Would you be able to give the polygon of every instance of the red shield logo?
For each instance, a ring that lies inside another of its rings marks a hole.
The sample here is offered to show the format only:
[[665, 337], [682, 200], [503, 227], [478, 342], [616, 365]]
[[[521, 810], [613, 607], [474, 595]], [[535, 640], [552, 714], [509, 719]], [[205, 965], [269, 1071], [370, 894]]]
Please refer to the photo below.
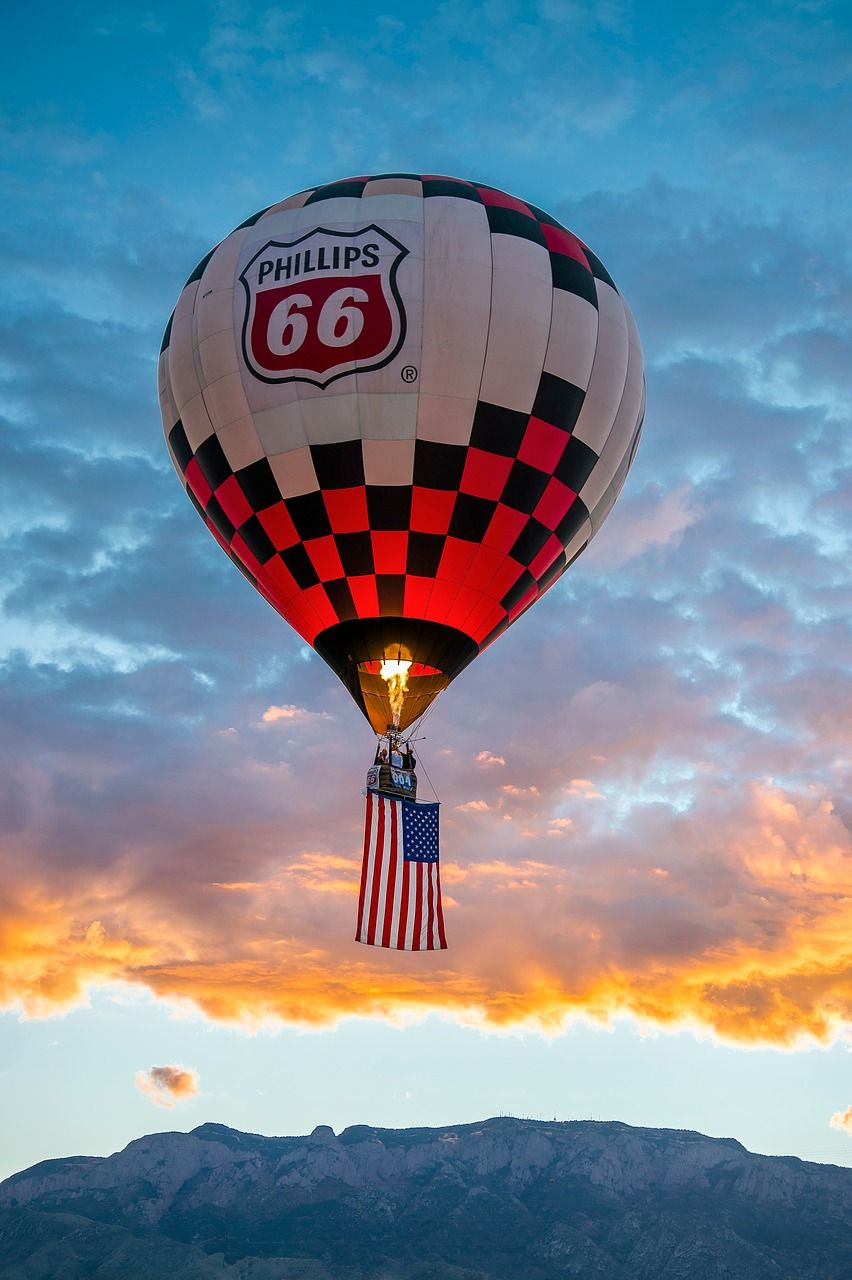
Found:
[[246, 365], [256, 378], [269, 383], [303, 381], [324, 388], [339, 377], [383, 367], [393, 359], [404, 341], [406, 325], [405, 312], [396, 282], [398, 265], [409, 251], [393, 237], [373, 224], [352, 233], [318, 227], [293, 242], [268, 241], [253, 257], [240, 275], [247, 299], [241, 342]]

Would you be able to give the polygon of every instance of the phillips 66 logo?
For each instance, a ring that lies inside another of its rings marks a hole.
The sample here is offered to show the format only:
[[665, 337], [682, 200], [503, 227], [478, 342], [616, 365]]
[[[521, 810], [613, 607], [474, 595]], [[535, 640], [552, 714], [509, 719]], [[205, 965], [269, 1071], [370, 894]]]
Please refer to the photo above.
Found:
[[254, 256], [240, 275], [247, 299], [242, 338], [245, 363], [256, 377], [268, 383], [303, 381], [322, 387], [347, 374], [377, 369], [389, 363], [399, 351], [405, 336], [405, 313], [396, 282], [397, 268], [408, 250], [385, 231], [372, 224], [354, 233], [318, 228], [291, 242], [268, 241]]

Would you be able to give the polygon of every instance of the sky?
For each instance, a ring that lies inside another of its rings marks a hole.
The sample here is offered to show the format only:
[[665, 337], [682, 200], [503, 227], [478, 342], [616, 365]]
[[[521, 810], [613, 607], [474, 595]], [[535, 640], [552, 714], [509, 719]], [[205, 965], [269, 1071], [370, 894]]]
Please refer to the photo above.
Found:
[[[276, 7], [249, 3], [6, 3], [0, 84], [0, 508], [0, 1176], [54, 1155], [110, 1153], [146, 1131], [191, 1128], [209, 1119], [266, 1134], [309, 1132], [316, 1124], [443, 1125], [495, 1114], [618, 1120], [737, 1137], [753, 1150], [852, 1165], [852, 735], [850, 649], [850, 122], [852, 58], [848, 7], [826, 2], [670, 5], [548, 0]], [[339, 683], [223, 557], [187, 501], [165, 452], [155, 392], [162, 327], [197, 259], [249, 214], [300, 189], [356, 173], [447, 173], [491, 184], [546, 208], [594, 248], [631, 304], [646, 351], [647, 415], [636, 464], [606, 526], [575, 567], [439, 699], [420, 755], [441, 801], [447, 952], [401, 956], [352, 942], [362, 839], [362, 783], [374, 741]]]

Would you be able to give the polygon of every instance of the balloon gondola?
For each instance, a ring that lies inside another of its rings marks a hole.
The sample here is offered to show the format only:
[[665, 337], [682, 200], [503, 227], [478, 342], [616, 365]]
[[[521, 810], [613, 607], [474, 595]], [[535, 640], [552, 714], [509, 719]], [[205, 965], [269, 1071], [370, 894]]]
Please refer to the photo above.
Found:
[[547, 591], [590, 542], [616, 500], [636, 451], [644, 414], [643, 361], [634, 319], [606, 270], [586, 244], [540, 208], [486, 185], [440, 176], [387, 174], [339, 180], [280, 200], [247, 219], [200, 262], [183, 289], [163, 340], [159, 372], [160, 402], [169, 452], [189, 496], [215, 538], [257, 589], [336, 673], [373, 729], [394, 751], [444, 688]]

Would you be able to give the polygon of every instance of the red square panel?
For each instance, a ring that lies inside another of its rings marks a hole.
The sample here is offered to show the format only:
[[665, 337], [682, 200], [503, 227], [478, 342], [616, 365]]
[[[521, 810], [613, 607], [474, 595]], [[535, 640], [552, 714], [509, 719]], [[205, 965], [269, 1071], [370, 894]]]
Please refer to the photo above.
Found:
[[333, 535], [328, 535], [323, 537], [306, 541], [304, 546], [321, 581], [330, 581], [344, 577], [344, 571]]
[[485, 205], [497, 206], [510, 209], [533, 218], [534, 216], [528, 206], [519, 199], [497, 190], [486, 187], [476, 187]]
[[340, 621], [326, 593], [324, 588], [320, 583], [306, 589], [303, 594], [305, 600], [315, 612], [319, 620], [320, 629], [335, 625]]
[[575, 492], [556, 478], [552, 476], [533, 513], [534, 518], [551, 530], [555, 529], [563, 517], [573, 504], [577, 496]]
[[293, 576], [280, 558], [275, 557], [264, 566], [258, 580], [277, 598], [290, 599], [298, 595], [300, 590]]
[[245, 496], [235, 475], [231, 475], [215, 490], [215, 495], [226, 515], [235, 528], [239, 528], [253, 513], [253, 509]]
[[376, 581], [374, 575], [359, 575], [348, 578], [348, 583], [356, 610], [359, 617], [375, 617], [379, 615], [379, 607]]
[[282, 550], [292, 546], [300, 540], [284, 502], [280, 501], [262, 511], [258, 512], [258, 519], [277, 550]]
[[582, 246], [575, 236], [566, 230], [546, 224], [540, 224], [548, 249], [552, 252], [560, 253], [575, 259], [588, 269], [591, 270], [589, 263]]
[[231, 544], [231, 550], [239, 559], [246, 568], [250, 572], [256, 577], [262, 571], [262, 565], [250, 550], [242, 538], [239, 533], [234, 535]]
[[499, 499], [513, 464], [513, 459], [471, 447], [468, 451], [459, 491], [485, 499]]
[[537, 586], [533, 586], [529, 590], [513, 607], [509, 612], [508, 616], [510, 621], [514, 621], [533, 601], [537, 595]]
[[201, 470], [196, 458], [193, 457], [188, 464], [184, 476], [187, 485], [201, 505], [205, 509], [211, 496], [212, 491]]
[[560, 459], [570, 438], [568, 433], [535, 417], [531, 417], [518, 454], [520, 460], [546, 473], [552, 473]]
[[556, 559], [564, 550], [563, 545], [555, 535], [551, 534], [541, 549], [530, 563], [529, 570], [536, 579], [540, 578]]
[[527, 515], [499, 503], [488, 528], [483, 538], [483, 543], [505, 553], [510, 551], [521, 531], [529, 520]]
[[464, 585], [481, 593], [486, 591], [495, 574], [505, 561], [505, 554], [483, 544], [478, 547], [464, 580]]
[[406, 570], [408, 535], [407, 531], [374, 531], [371, 534], [374, 564], [376, 573], [383, 574], [404, 574]]
[[366, 499], [366, 491], [363, 485], [362, 486], [326, 491], [323, 496], [333, 533], [363, 532], [369, 529], [369, 522]]
[[455, 627], [467, 634], [466, 621], [473, 608], [481, 601], [481, 593], [464, 586], [460, 586], [456, 597], [446, 615], [446, 625]]
[[404, 596], [403, 615], [407, 617], [425, 618], [434, 581], [433, 579], [414, 575], [406, 576]]
[[435, 580], [429, 600], [426, 615], [427, 620], [443, 623], [459, 589], [457, 583], [444, 580]]
[[438, 578], [461, 584], [469, 569], [478, 548], [477, 544], [453, 537], [447, 537], [437, 572]]
[[506, 610], [487, 597], [479, 601], [468, 616], [464, 628], [466, 632], [477, 644], [481, 643], [490, 632], [506, 615]]
[[500, 601], [515, 583], [523, 571], [524, 566], [510, 557], [506, 556], [486, 589], [486, 595], [493, 600]]
[[445, 535], [449, 527], [456, 496], [455, 491], [438, 490], [414, 485], [412, 489], [412, 504], [410, 526], [412, 531]]

